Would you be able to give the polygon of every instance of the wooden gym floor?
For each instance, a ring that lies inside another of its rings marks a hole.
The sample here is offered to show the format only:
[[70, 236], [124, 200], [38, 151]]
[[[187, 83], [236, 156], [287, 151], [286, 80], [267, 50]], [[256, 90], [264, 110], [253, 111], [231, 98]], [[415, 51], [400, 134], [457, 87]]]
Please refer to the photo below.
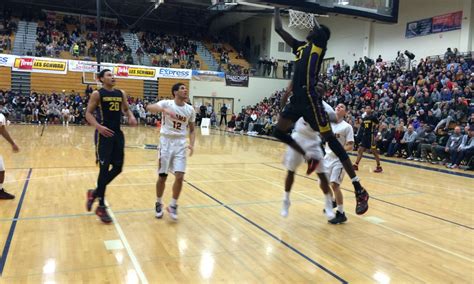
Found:
[[[441, 168], [428, 165], [383, 163], [384, 174], [371, 173], [376, 163], [368, 158], [362, 161], [359, 174], [371, 195], [369, 212], [361, 217], [354, 214], [354, 199], [347, 176], [343, 184], [348, 222], [342, 225], [329, 225], [322, 213], [323, 199], [314, 176], [305, 177], [303, 166], [295, 181], [289, 218], [279, 216], [285, 174], [281, 162], [285, 147], [278, 142], [214, 131], [208, 136], [197, 135], [195, 155], [188, 160], [188, 170], [179, 209], [179, 222], [172, 222], [167, 214], [160, 220], [154, 218], [156, 167], [156, 152], [143, 145], [157, 144], [159, 135], [155, 128], [124, 128], [127, 148], [124, 172], [108, 187], [107, 199], [116, 221], [113, 225], [104, 225], [92, 214], [84, 211], [86, 189], [94, 187], [98, 172], [94, 163], [93, 130], [89, 127], [46, 126], [42, 135], [42, 126], [13, 125], [8, 128], [22, 150], [17, 154], [11, 153], [9, 145], [2, 138], [0, 147], [6, 166], [5, 188], [18, 197], [13, 201], [0, 200], [0, 248], [3, 254], [0, 263], [0, 283], [196, 283], [204, 282], [249, 283], [449, 283], [474, 283], [474, 176], [472, 172], [456, 171], [433, 171]], [[165, 195], [165, 204], [171, 199], [171, 175]]]

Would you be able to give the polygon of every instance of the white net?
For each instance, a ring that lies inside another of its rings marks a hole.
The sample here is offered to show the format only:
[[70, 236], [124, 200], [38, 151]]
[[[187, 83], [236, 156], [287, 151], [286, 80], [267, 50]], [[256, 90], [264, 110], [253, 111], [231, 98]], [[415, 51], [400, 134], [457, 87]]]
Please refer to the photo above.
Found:
[[289, 27], [296, 27], [302, 29], [312, 29], [315, 25], [316, 15], [295, 10], [294, 10], [289, 9], [289, 14], [290, 18]]

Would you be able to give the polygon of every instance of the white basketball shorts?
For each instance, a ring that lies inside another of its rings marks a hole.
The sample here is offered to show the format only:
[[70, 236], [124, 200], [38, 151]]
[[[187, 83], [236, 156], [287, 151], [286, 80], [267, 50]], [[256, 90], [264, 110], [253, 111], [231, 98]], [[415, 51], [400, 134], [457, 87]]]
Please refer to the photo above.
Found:
[[[293, 133], [292, 136], [295, 141], [308, 153], [310, 152], [311, 156], [319, 160], [323, 160], [323, 154], [321, 146], [321, 140], [318, 136], [316, 139], [310, 139], [297, 133]], [[286, 153], [284, 157], [283, 164], [288, 171], [295, 172], [298, 167], [304, 162], [304, 157], [299, 153], [292, 148], [288, 146]], [[318, 167], [320, 169], [321, 162]]]
[[160, 136], [160, 142], [158, 155], [159, 161], [158, 170], [158, 174], [163, 174], [179, 172], [185, 172], [186, 168], [187, 156], [186, 158], [187, 141], [185, 137], [168, 137]]

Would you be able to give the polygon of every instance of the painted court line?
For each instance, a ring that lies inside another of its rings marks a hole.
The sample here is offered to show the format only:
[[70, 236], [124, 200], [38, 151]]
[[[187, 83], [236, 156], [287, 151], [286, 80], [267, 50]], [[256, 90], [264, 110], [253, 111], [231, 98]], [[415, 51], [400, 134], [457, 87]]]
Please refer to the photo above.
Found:
[[[461, 176], [470, 178], [474, 178], [474, 174], [466, 173], [439, 168], [435, 168], [421, 165], [418, 165], [406, 162], [388, 159], [384, 158], [380, 158], [380, 160], [389, 163], [411, 167], [430, 171], [439, 172], [452, 175]], [[266, 140], [272, 141], [278, 143], [282, 143], [276, 139], [272, 137], [256, 136], [251, 135], [243, 134], [245, 136]], [[374, 160], [376, 158], [363, 154], [364, 159], [365, 158]], [[226, 130], [217, 129], [219, 130], [218, 131], [222, 132], [226, 132], [233, 133]], [[352, 153], [348, 153], [348, 155], [353, 156], [357, 156], [357, 154]], [[240, 135], [242, 134], [237, 134]]]
[[233, 209], [216, 198], [187, 181], [185, 179], [185, 183], [186, 183], [195, 189], [216, 202], [221, 205], [225, 208], [255, 227], [294, 252], [304, 258], [311, 263], [333, 277], [342, 283], [348, 283], [348, 282], [330, 270], [314, 260], [303, 253], [291, 245], [267, 230], [250, 219], [244, 216], [237, 211]]
[[[113, 221], [113, 223], [116, 229], [121, 241], [127, 252], [129, 256], [137, 274], [139, 279], [140, 279], [141, 283], [145, 284], [149, 283], [131, 247], [120, 225], [113, 212], [109, 207], [108, 209], [107, 209]], [[107, 207], [108, 207], [107, 201], [106, 203]]]
[[15, 230], [17, 222], [26, 193], [29, 184], [30, 176], [31, 178], [32, 169], [30, 168], [26, 179], [20, 199], [13, 219], [7, 239], [5, 243], [2, 255], [0, 261], [0, 277], [3, 273], [3, 272], [6, 262], [8, 255], [8, 254]]
[[[383, 224], [371, 222], [371, 220], [368, 220], [358, 215], [353, 214], [348, 212], [348, 214], [352, 215], [365, 221], [393, 232], [411, 239], [419, 242], [426, 245], [444, 252], [468, 261], [470, 262], [474, 262], [474, 260], [444, 248], [438, 246], [420, 239], [397, 230], [384, 225]], [[299, 192], [294, 193], [304, 197], [315, 201], [319, 203], [324, 204], [324, 201], [322, 201], [307, 195]], [[273, 185], [275, 185], [279, 187], [284, 188], [281, 184], [278, 184], [274, 182], [270, 181], [264, 179], [259, 177], [259, 179]], [[308, 178], [309, 179], [313, 180], [314, 179]], [[242, 174], [245, 175], [247, 174]]]
[[[39, 216], [16, 218], [0, 218], [0, 222], [25, 221], [39, 220], [54, 219], [60, 219], [75, 218], [95, 216], [95, 213], [80, 213], [76, 214], [52, 215], [43, 216]], [[228, 206], [233, 206], [240, 207], [252, 205], [259, 205], [279, 203], [282, 201], [280, 200], [267, 200], [263, 201], [257, 201], [239, 202], [224, 204]], [[155, 208], [133, 209], [116, 210], [114, 213], [118, 215], [123, 215], [131, 213], [154, 212]], [[202, 204], [202, 205], [197, 204], [197, 205], [187, 205], [180, 206], [180, 210], [209, 208], [222, 207], [224, 206], [219, 204], [206, 205]], [[306, 202], [310, 200], [303, 198], [301, 199], [293, 199], [292, 202]]]
[[[375, 223], [373, 219], [368, 219], [352, 213], [350, 213], [346, 211], [346, 213], [358, 218], [375, 225], [383, 228], [390, 231], [403, 236], [431, 247], [457, 257], [470, 262], [474, 262], [474, 260], [464, 256], [456, 253], [450, 250], [444, 248], [425, 241], [405, 233], [387, 226], [382, 224], [380, 223], [382, 222], [376, 222]], [[296, 192], [296, 194], [315, 201], [319, 203], [324, 204], [324, 202], [312, 197], [305, 194]], [[383, 219], [375, 218], [381, 220]]]
[[[375, 196], [371, 196], [370, 198], [390, 205], [408, 210], [425, 216], [456, 225], [462, 227], [472, 230], [474, 230], [474, 227], [473, 227], [463, 224], [447, 219], [434, 215], [411, 208], [400, 205], [396, 203], [391, 202], [378, 198]], [[285, 170], [274, 166], [263, 163], [263, 165], [282, 171], [284, 171]], [[297, 174], [296, 175], [298, 176], [307, 179], [315, 181], [317, 181], [318, 180], [303, 175]], [[353, 193], [353, 191], [345, 188], [341, 187], [341, 189], [347, 192]]]

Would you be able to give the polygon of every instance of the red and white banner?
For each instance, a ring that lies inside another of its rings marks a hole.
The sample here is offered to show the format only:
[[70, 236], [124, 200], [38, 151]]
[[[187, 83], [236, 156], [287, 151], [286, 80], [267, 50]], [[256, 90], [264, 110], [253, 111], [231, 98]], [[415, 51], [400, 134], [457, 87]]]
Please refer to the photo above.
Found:
[[16, 57], [13, 64], [12, 69], [13, 71], [28, 72], [46, 73], [55, 74], [67, 74], [67, 60], [47, 58], [29, 57]]

